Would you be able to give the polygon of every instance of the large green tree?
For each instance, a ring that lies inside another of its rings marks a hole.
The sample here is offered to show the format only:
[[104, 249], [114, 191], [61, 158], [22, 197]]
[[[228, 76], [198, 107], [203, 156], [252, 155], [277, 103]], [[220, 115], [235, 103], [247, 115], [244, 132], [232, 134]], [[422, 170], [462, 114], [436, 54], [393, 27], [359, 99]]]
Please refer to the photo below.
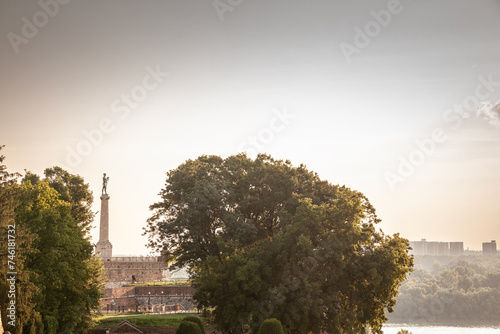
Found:
[[[101, 292], [104, 287], [102, 263], [93, 254], [93, 246], [90, 241], [89, 232], [90, 224], [95, 214], [91, 211], [92, 197], [89, 187], [80, 176], [71, 174], [59, 167], [46, 168], [43, 180], [37, 175], [28, 172], [19, 184], [19, 174], [9, 174], [2, 163], [4, 158], [0, 155], [0, 256], [0, 302], [2, 309], [2, 319], [7, 328], [16, 333], [43, 334], [70, 333], [85, 333], [92, 322], [92, 312], [98, 309]], [[16, 290], [16, 314], [15, 327], [9, 327], [6, 306], [10, 299], [7, 293], [9, 288], [7, 278], [9, 253], [9, 226], [15, 226], [15, 252]]]
[[88, 238], [87, 233], [86, 222], [77, 220], [74, 213], [74, 208], [71, 202], [63, 200], [64, 196], [54, 189], [48, 181], [37, 181], [33, 185], [30, 179], [26, 179], [19, 187], [17, 199], [18, 205], [15, 211], [16, 225], [25, 226], [35, 237], [32, 243], [37, 252], [26, 257], [25, 266], [36, 274], [34, 281], [39, 290], [36, 300], [36, 308], [42, 316], [45, 329], [44, 333], [84, 333], [91, 323], [91, 313], [98, 308], [100, 296], [103, 285], [101, 280], [102, 268], [98, 259], [93, 256], [93, 247]]
[[408, 254], [409, 242], [397, 235], [387, 236], [374, 227], [379, 221], [372, 205], [363, 194], [342, 186], [335, 186], [323, 180], [303, 166], [293, 167], [289, 161], [276, 160], [266, 155], [259, 155], [254, 161], [241, 154], [223, 159], [216, 156], [203, 156], [195, 160], [189, 160], [167, 174], [166, 186], [160, 194], [163, 200], [152, 205], [153, 214], [145, 230], [149, 237], [149, 246], [163, 253], [178, 266], [189, 265], [196, 290], [195, 296], [201, 307], [214, 307], [215, 322], [226, 332], [237, 332], [248, 326], [256, 330], [264, 319], [272, 317], [279, 319], [290, 333], [319, 333], [322, 329], [332, 333], [363, 333], [367, 325], [380, 334], [386, 310], [392, 311], [399, 286], [413, 266], [412, 259]]
[[195, 160], [188, 160], [177, 168], [167, 173], [167, 181], [165, 187], [160, 193], [161, 201], [152, 205], [153, 216], [149, 219], [145, 232], [149, 237], [148, 246], [175, 260], [174, 266], [195, 265], [210, 256], [221, 257], [227, 251], [230, 255], [234, 250], [253, 243], [259, 240], [272, 237], [275, 231], [282, 228], [280, 212], [294, 212], [301, 198], [312, 198], [314, 203], [326, 202], [334, 199], [338, 188], [321, 179], [314, 173], [310, 172], [302, 165], [294, 169], [289, 161], [275, 160], [268, 156], [260, 155], [255, 161], [241, 154], [223, 159], [217, 156], [202, 156]]
[[[25, 266], [26, 258], [36, 252], [32, 245], [34, 237], [24, 226], [16, 224], [15, 218], [16, 198], [18, 194], [18, 188], [15, 183], [19, 176], [15, 173], [9, 173], [3, 162], [5, 158], [2, 154], [0, 160], [0, 274], [0, 305], [2, 320], [5, 330], [9, 330], [14, 333], [27, 333], [34, 334], [43, 333], [43, 325], [40, 314], [36, 309], [35, 297], [39, 290], [33, 281], [36, 277], [35, 273]], [[15, 320], [7, 317], [11, 312], [6, 308], [10, 306], [11, 301], [15, 301]], [[15, 277], [15, 298], [9, 296], [11, 289], [8, 279]], [[15, 276], [8, 274], [8, 272], [16, 272]]]

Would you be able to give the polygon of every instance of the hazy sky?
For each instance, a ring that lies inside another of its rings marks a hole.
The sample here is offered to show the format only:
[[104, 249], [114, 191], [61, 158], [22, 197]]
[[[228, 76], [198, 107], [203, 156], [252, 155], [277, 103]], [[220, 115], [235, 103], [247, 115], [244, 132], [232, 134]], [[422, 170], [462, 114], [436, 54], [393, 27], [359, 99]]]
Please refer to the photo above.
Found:
[[[94, 211], [99, 211], [102, 172], [109, 174], [110, 214], [110, 238], [116, 254], [148, 254], [141, 232], [150, 213], [147, 207], [158, 200], [167, 172], [186, 160], [204, 154], [226, 156], [240, 152], [265, 152], [298, 165], [303, 163], [333, 184], [344, 184], [365, 193], [377, 209], [385, 233], [399, 232], [411, 240], [464, 241], [467, 248], [480, 249], [482, 242], [500, 238], [500, 107], [496, 104], [500, 97], [500, 0], [386, 1], [293, 1], [289, 0], [141, 1], [18, 0], [0, 2], [0, 141], [9, 171], [29, 170], [42, 175], [44, 168], [59, 165], [85, 178], [95, 195]], [[98, 228], [92, 232], [97, 243]]]

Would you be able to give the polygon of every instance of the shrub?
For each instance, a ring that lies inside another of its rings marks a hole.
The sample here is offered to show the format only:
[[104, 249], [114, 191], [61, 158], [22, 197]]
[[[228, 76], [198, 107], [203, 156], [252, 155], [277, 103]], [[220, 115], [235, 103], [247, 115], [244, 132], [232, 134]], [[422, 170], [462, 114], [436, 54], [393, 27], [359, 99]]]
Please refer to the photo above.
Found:
[[274, 318], [270, 318], [272, 319], [267, 319], [262, 323], [257, 334], [284, 334], [284, 332], [281, 323], [278, 319]]
[[46, 316], [45, 319], [45, 333], [50, 334], [55, 334], [57, 330], [58, 326], [58, 321], [56, 317], [52, 316]]
[[205, 332], [204, 326], [202, 321], [199, 317], [192, 315], [191, 315], [184, 318], [183, 321], [187, 321], [192, 322], [198, 324], [198, 325], [200, 329], [202, 334], [206, 333]]
[[200, 329], [197, 323], [192, 322], [188, 321], [182, 321], [179, 326], [176, 332], [176, 334], [202, 334]]
[[405, 329], [400, 329], [402, 330], [399, 330], [397, 334], [412, 334], [412, 333]]

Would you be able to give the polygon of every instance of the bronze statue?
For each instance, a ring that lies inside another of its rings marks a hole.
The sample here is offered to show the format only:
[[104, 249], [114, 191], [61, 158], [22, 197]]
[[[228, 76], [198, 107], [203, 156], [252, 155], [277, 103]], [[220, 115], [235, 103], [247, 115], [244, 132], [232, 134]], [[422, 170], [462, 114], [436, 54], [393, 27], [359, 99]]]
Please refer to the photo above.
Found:
[[103, 179], [102, 194], [107, 194], [107, 184], [109, 180], [109, 177], [106, 177], [106, 173], [103, 174]]

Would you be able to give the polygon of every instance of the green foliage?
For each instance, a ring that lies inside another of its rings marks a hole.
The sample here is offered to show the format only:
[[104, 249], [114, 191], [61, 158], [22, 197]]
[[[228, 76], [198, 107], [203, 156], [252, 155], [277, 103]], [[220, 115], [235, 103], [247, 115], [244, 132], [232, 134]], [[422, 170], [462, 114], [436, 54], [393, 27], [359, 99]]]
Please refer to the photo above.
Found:
[[179, 326], [176, 332], [176, 334], [202, 334], [200, 328], [197, 323], [189, 321], [182, 321]]
[[256, 160], [252, 160], [241, 154], [224, 159], [216, 156], [203, 156], [195, 160], [189, 160], [174, 170], [168, 172], [166, 187], [160, 193], [162, 200], [149, 208], [155, 213], [149, 220], [144, 234], [149, 235], [149, 247], [161, 252], [171, 260], [175, 260], [174, 266], [195, 265], [211, 256], [222, 259], [225, 253], [231, 254], [234, 250], [262, 239], [270, 237], [281, 227], [280, 212], [284, 210], [293, 212], [299, 203], [299, 199], [307, 197], [319, 202], [331, 199], [335, 194], [337, 188], [319, 179], [317, 175], [306, 170], [304, 165], [294, 169], [289, 161], [278, 161], [261, 154]]
[[6, 283], [7, 263], [8, 225], [15, 225], [16, 251], [15, 262], [17, 274], [16, 285], [16, 333], [72, 333], [83, 332], [92, 324], [92, 312], [98, 309], [101, 291], [104, 287], [102, 280], [103, 271], [101, 262], [92, 255], [93, 247], [89, 240], [89, 226], [94, 215], [90, 210], [92, 195], [81, 177], [72, 175], [58, 167], [47, 169], [43, 181], [35, 174], [28, 173], [21, 184], [17, 183], [17, 175], [8, 174], [0, 156], [0, 246], [0, 303], [2, 310], [3, 322], [7, 324], [5, 306], [8, 300]]
[[205, 329], [202, 321], [199, 317], [192, 315], [186, 317], [182, 320], [185, 321], [193, 322], [197, 324], [198, 324], [199, 327], [201, 331], [201, 333], [205, 333]]
[[218, 327], [225, 332], [258, 328], [264, 319], [273, 317], [278, 319], [293, 333], [318, 332], [322, 330], [339, 333], [361, 332], [367, 323], [376, 333], [380, 333], [382, 324], [386, 320], [385, 311], [392, 311], [399, 286], [413, 266], [412, 258], [408, 255], [409, 243], [398, 235], [388, 236], [375, 229], [378, 220], [374, 208], [363, 194], [345, 187], [331, 185], [303, 166], [293, 167], [289, 161], [275, 160], [266, 155], [259, 155], [254, 161], [241, 154], [224, 159], [214, 156], [203, 156], [195, 160], [189, 160], [167, 174], [166, 186], [160, 194], [163, 200], [150, 206], [153, 214], [144, 233], [149, 235], [149, 246], [163, 253], [178, 266], [189, 265], [200, 309], [214, 307], [213, 316]]
[[58, 321], [56, 317], [52, 316], [46, 316], [45, 319], [45, 324], [46, 334], [56, 334], [58, 326]]
[[[39, 333], [43, 333], [43, 325], [40, 314], [35, 308], [36, 306], [35, 299], [39, 290], [33, 282], [36, 277], [35, 273], [25, 267], [25, 262], [27, 257], [36, 252], [32, 245], [34, 237], [24, 226], [15, 223], [15, 218], [16, 198], [18, 194], [18, 188], [15, 186], [18, 174], [8, 173], [5, 165], [3, 165], [4, 158], [3, 154], [0, 158], [0, 303], [2, 319], [1, 319], [5, 329], [14, 332]], [[10, 276], [6, 274], [12, 271], [17, 272], [16, 279], [16, 314], [15, 327], [9, 325], [7, 315], [7, 306], [11, 299], [9, 298], [8, 293], [10, 287], [7, 280]], [[9, 242], [15, 241], [15, 256], [9, 259], [8, 246]], [[15, 270], [8, 269], [8, 259], [15, 263]], [[9, 228], [9, 226], [15, 226], [15, 229]], [[10, 230], [15, 233], [7, 232]]]
[[[446, 264], [435, 264], [427, 266], [427, 269], [420, 267], [411, 274], [408, 280], [402, 284], [397, 306], [394, 313], [390, 317], [392, 321], [404, 323], [429, 324], [455, 323], [480, 324], [497, 324], [500, 317], [500, 261], [492, 259], [482, 263], [482, 256], [471, 256]], [[431, 260], [430, 257], [424, 260]]]
[[[50, 187], [57, 191], [59, 195], [59, 199], [68, 203], [71, 205], [71, 214], [78, 223], [81, 230], [86, 234], [90, 231], [91, 226], [90, 226], [96, 214], [91, 211], [93, 201], [93, 196], [88, 184], [86, 184], [81, 176], [71, 174], [60, 167], [57, 166], [45, 169], [43, 182], [46, 181]], [[28, 172], [24, 179], [25, 181], [30, 180], [33, 185], [37, 184], [40, 180], [40, 176]]]
[[397, 334], [412, 334], [412, 333], [405, 329], [400, 329], [402, 330], [399, 330]]
[[258, 334], [284, 334], [284, 333], [281, 322], [278, 319], [274, 318], [270, 318], [272, 319], [268, 319], [264, 320], [257, 333]]
[[125, 316], [121, 314], [114, 316], [106, 316], [96, 319], [97, 323], [95, 328], [108, 328], [116, 326], [124, 320], [128, 321], [139, 327], [178, 327], [187, 315], [180, 313], [178, 314], [168, 314], [156, 315], [152, 314], [130, 315]]
[[36, 236], [32, 245], [39, 251], [27, 257], [26, 266], [37, 275], [35, 282], [40, 290], [37, 300], [37, 309], [41, 314], [47, 328], [53, 324], [53, 317], [57, 320], [57, 332], [63, 331], [69, 333], [77, 329], [81, 330], [87, 328], [91, 322], [91, 311], [98, 309], [100, 293], [103, 287], [99, 277], [102, 273], [99, 260], [93, 256], [93, 245], [87, 240], [85, 229], [81, 228], [73, 216], [71, 204], [60, 199], [58, 193], [45, 181], [39, 181], [35, 186], [28, 181], [20, 185], [19, 205], [16, 209], [16, 221], [18, 225], [24, 226]]

